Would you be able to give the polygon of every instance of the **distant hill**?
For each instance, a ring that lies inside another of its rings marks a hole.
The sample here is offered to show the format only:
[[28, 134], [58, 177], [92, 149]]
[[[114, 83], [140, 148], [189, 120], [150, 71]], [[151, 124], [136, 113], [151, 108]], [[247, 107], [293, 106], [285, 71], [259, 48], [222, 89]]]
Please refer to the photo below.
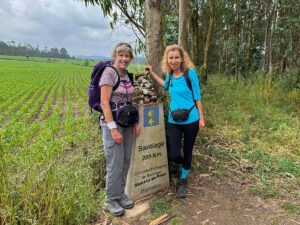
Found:
[[111, 60], [111, 57], [102, 56], [94, 55], [89, 56], [83, 55], [75, 55], [73, 56], [77, 59], [87, 59], [99, 61]]

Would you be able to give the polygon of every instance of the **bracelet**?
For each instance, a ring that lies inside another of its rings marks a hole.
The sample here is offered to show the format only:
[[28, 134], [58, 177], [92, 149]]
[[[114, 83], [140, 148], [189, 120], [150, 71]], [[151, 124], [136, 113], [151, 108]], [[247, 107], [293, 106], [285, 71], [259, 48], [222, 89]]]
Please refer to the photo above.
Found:
[[111, 121], [113, 122], [109, 122], [108, 121], [107, 126], [110, 130], [116, 128], [117, 128], [117, 126], [115, 122], [116, 121]]

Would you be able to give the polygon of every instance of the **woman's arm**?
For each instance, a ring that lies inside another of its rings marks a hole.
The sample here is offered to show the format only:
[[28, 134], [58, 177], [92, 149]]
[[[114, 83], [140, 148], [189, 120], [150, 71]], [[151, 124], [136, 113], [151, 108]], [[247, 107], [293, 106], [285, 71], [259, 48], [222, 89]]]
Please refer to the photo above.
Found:
[[110, 106], [110, 101], [112, 93], [112, 87], [109, 85], [104, 85], [102, 86], [101, 87], [101, 106], [104, 116], [112, 135], [113, 140], [118, 144], [121, 144], [123, 140], [123, 138], [122, 136], [117, 129], [117, 127], [115, 121], [114, 122], [112, 112]]
[[196, 103], [198, 110], [200, 118], [199, 125], [200, 128], [204, 128], [205, 126], [205, 121], [203, 113], [203, 105], [201, 100], [196, 100]]
[[153, 71], [152, 66], [148, 64], [147, 66], [146, 64], [146, 70], [149, 71], [150, 74], [157, 83], [162, 86], [164, 85], [164, 80], [160, 77]]

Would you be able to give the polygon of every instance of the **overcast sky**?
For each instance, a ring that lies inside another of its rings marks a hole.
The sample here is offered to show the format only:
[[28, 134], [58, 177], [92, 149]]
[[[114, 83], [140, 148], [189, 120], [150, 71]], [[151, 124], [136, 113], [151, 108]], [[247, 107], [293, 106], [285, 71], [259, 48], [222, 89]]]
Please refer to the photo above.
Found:
[[125, 28], [120, 28], [116, 31], [112, 31], [109, 25], [109, 20], [103, 17], [100, 7], [90, 5], [86, 7], [84, 2], [76, 0], [0, 0], [0, 41], [14, 41], [17, 43], [29, 43], [34, 46], [38, 46], [42, 49], [47, 46], [48, 48], [55, 47], [60, 48], [65, 47], [70, 55], [93, 55], [110, 56], [113, 48], [116, 43], [120, 41], [126, 41], [134, 44], [135, 38], [132, 32]]

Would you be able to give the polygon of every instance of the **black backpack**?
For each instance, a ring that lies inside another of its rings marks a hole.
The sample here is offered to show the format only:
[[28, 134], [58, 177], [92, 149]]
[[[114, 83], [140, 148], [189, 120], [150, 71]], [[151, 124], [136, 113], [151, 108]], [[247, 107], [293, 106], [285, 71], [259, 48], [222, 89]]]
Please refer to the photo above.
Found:
[[[115, 70], [118, 76], [116, 84], [112, 87], [114, 92], [119, 86], [120, 82], [120, 77], [116, 69], [112, 66], [114, 62], [110, 61], [103, 61], [105, 62], [100, 62], [95, 65], [91, 75], [91, 81], [88, 90], [88, 101], [90, 108], [102, 113], [101, 104], [100, 99], [101, 101], [101, 95], [100, 91], [99, 84], [100, 79], [103, 72], [106, 67], [110, 67]], [[126, 71], [129, 77], [132, 84], [133, 86], [133, 74]]]

